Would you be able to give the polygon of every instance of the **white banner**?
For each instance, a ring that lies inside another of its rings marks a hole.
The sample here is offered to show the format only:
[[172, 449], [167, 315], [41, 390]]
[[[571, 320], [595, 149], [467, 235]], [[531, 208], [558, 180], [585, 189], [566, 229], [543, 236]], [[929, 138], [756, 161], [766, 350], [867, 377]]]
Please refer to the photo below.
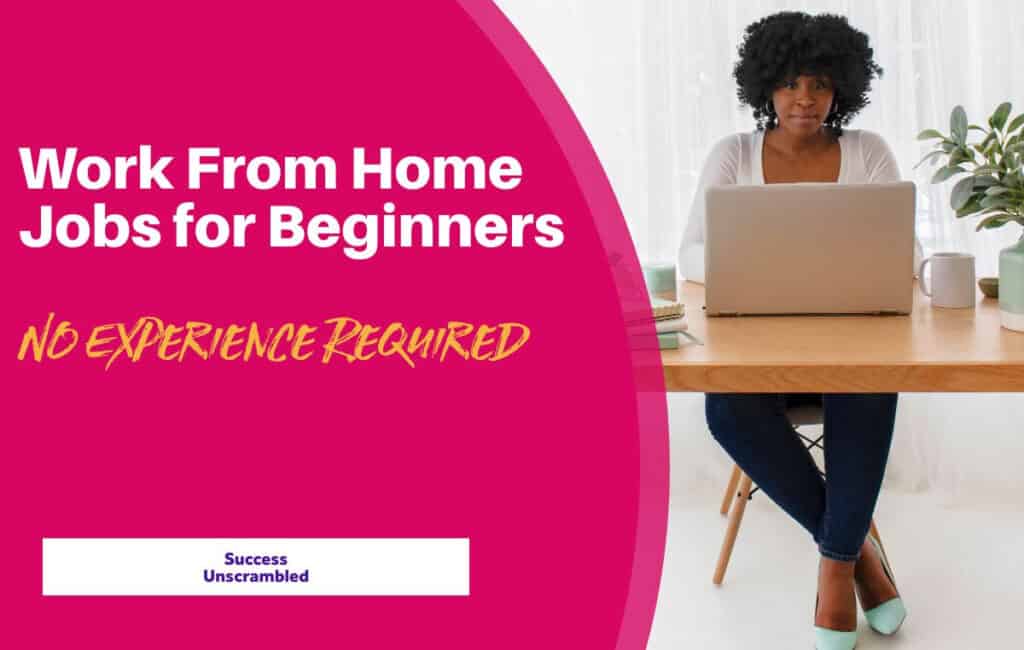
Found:
[[271, 596], [294, 595], [348, 596], [469, 596], [469, 538], [43, 538], [43, 596], [81, 596]]

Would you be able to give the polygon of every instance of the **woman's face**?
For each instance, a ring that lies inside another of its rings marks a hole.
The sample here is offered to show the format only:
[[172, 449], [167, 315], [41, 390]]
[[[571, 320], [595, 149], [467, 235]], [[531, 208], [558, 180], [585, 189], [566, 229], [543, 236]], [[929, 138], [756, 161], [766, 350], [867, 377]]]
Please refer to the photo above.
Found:
[[816, 76], [804, 74], [784, 81], [773, 91], [772, 100], [778, 120], [778, 127], [796, 136], [807, 136], [816, 133], [823, 125], [831, 110], [834, 97], [834, 89], [830, 80], [824, 76]]

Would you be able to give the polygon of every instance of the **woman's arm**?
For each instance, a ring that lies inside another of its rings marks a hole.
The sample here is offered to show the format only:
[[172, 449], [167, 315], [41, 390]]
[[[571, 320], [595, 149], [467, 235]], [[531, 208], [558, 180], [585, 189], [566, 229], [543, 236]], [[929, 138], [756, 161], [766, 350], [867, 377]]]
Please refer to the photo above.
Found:
[[680, 247], [677, 266], [679, 278], [700, 283], [704, 283], [704, 242], [705, 208], [705, 192], [708, 187], [736, 184], [738, 174], [741, 145], [741, 136], [737, 134], [725, 138], [716, 143], [706, 158], [691, 206], [687, 223]]
[[[896, 159], [886, 141], [878, 134], [868, 131], [861, 131], [861, 147], [864, 158], [864, 163], [868, 176], [868, 183], [878, 183], [897, 182], [902, 180]], [[915, 234], [914, 243], [914, 260], [913, 271], [915, 278], [923, 258], [923, 249]]]

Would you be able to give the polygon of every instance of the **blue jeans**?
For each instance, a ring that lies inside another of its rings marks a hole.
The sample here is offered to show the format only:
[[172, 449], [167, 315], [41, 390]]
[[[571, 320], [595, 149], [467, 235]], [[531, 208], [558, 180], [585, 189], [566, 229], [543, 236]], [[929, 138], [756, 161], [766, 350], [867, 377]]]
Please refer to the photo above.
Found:
[[[868, 531], [882, 482], [893, 433], [897, 394], [710, 394], [706, 395], [706, 417], [712, 435], [756, 485], [811, 534], [823, 556], [840, 561], [856, 561]], [[813, 402], [824, 406], [826, 482], [820, 475], [810, 453], [795, 433], [785, 414], [787, 407]]]

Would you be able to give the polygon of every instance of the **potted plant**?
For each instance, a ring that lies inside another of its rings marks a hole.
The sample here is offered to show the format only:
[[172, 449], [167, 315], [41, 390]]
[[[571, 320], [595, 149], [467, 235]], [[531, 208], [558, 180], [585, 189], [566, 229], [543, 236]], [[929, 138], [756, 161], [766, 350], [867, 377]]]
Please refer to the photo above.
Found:
[[[951, 205], [958, 219], [972, 215], [980, 217], [976, 230], [997, 228], [1013, 222], [1024, 227], [1024, 113], [1010, 119], [1012, 106], [1009, 102], [999, 105], [988, 119], [988, 128], [969, 123], [963, 106], [954, 107], [951, 115], [949, 136], [930, 128], [918, 134], [918, 140], [937, 140], [936, 147], [917, 164], [943, 162], [931, 179], [932, 184], [959, 177], [951, 192]], [[1012, 330], [1024, 331], [1024, 235], [1016, 243], [1001, 251], [999, 261], [998, 293], [1002, 326]], [[973, 130], [979, 133], [974, 143], [967, 140]]]

